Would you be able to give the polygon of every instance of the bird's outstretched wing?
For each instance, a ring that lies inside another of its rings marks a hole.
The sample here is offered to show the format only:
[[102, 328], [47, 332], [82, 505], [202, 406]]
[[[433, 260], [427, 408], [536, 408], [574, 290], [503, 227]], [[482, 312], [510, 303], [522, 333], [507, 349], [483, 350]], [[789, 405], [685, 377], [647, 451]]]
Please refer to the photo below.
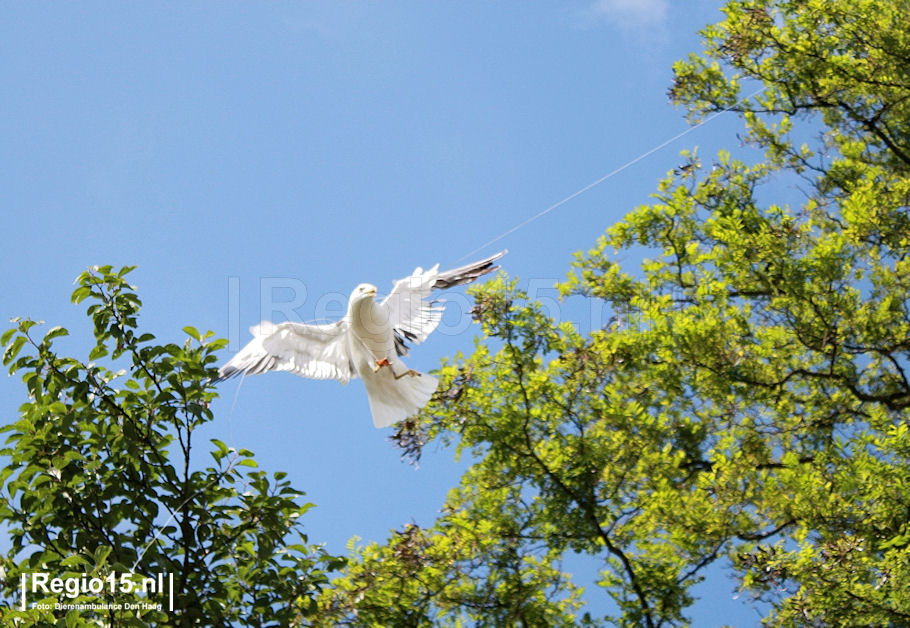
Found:
[[335, 379], [345, 383], [357, 374], [351, 362], [347, 340], [348, 324], [345, 319], [331, 324], [316, 325], [288, 322], [273, 324], [265, 321], [249, 329], [254, 337], [247, 345], [219, 370], [219, 380], [227, 379], [239, 374], [258, 374], [270, 371], [288, 371], [303, 377], [318, 379]]
[[438, 271], [438, 264], [425, 271], [418, 266], [410, 276], [396, 281], [392, 292], [383, 300], [382, 305], [387, 308], [394, 335], [396, 351], [401, 356], [407, 355], [408, 343], [418, 343], [424, 341], [428, 336], [440, 323], [445, 309], [436, 302], [428, 299], [433, 289], [444, 289], [472, 282], [481, 276], [494, 271], [500, 267], [493, 263], [506, 254], [505, 250], [487, 258], [461, 267], [446, 271]]

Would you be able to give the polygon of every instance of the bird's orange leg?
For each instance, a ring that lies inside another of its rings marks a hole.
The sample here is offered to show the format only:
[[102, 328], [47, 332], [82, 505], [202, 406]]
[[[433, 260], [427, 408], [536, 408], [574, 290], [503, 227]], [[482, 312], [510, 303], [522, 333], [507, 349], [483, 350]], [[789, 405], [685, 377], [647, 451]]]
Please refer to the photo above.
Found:
[[392, 371], [393, 376], [396, 381], [406, 376], [420, 376], [421, 374], [415, 370], [411, 369], [401, 374], [396, 374], [392, 368], [392, 366], [388, 358], [382, 358], [384, 359], [376, 360], [375, 365], [374, 372], [378, 372], [384, 366], [388, 366]]

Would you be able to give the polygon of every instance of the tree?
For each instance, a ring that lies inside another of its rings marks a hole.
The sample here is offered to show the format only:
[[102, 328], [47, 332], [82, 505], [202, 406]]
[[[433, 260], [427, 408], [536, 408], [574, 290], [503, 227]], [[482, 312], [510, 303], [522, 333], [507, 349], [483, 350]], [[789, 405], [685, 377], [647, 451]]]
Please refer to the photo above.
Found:
[[[140, 299], [125, 278], [131, 268], [100, 267], [81, 274], [72, 301], [88, 300], [96, 344], [85, 361], [57, 354], [53, 342], [68, 331], [56, 326], [37, 339], [35, 321], [20, 321], [3, 335], [3, 362], [24, 381], [29, 394], [17, 421], [2, 428], [8, 435], [2, 454], [11, 461], [0, 473], [0, 519], [10, 530], [12, 547], [2, 561], [4, 607], [0, 608], [2, 625], [166, 625], [255, 626], [296, 625], [313, 615], [316, 595], [327, 580], [326, 573], [343, 563], [307, 541], [298, 518], [311, 507], [279, 472], [271, 476], [258, 469], [251, 451], [231, 449], [214, 439], [209, 467], [197, 460], [194, 430], [212, 418], [208, 404], [214, 396], [215, 352], [226, 343], [188, 327], [185, 345], [155, 344], [153, 335], [137, 330]], [[20, 580], [38, 571], [55, 578], [99, 579], [117, 584], [94, 596], [85, 590], [30, 594], [29, 602], [45, 602], [49, 608], [20, 608]], [[166, 573], [174, 577], [174, 613], [162, 591], [142, 596], [121, 590], [121, 577], [134, 573], [147, 578]], [[54, 603], [106, 605], [102, 610], [54, 609]], [[108, 358], [109, 368], [96, 362]], [[116, 608], [130, 603], [139, 608]]]
[[[600, 621], [577, 613], [579, 596], [559, 562], [569, 551], [591, 555], [603, 563], [601, 586], [617, 605], [612, 623], [651, 626], [684, 624], [692, 587], [714, 561], [728, 561], [746, 590], [770, 603], [769, 623], [777, 625], [910, 625], [910, 379], [910, 219], [910, 4], [905, 0], [730, 0], [723, 21], [704, 30], [705, 52], [678, 63], [670, 96], [695, 118], [729, 109], [743, 115], [746, 142], [762, 153], [754, 164], [720, 153], [709, 168], [695, 158], [660, 182], [653, 204], [636, 208], [577, 259], [561, 292], [609, 302], [617, 316], [616, 324], [586, 335], [550, 319], [512, 283], [501, 279], [473, 290], [484, 335], [469, 357], [458, 356], [441, 367], [441, 391], [419, 419], [402, 426], [395, 439], [412, 458], [432, 439], [454, 443], [459, 454], [470, 453], [473, 462], [432, 527], [399, 530], [384, 544], [367, 544], [320, 601], [323, 612], [340, 623], [400, 625], [473, 621], [480, 625], [551, 625]], [[633, 248], [646, 250], [649, 258], [636, 273], [621, 267], [610, 251]], [[804, 197], [786, 202], [795, 187]]]

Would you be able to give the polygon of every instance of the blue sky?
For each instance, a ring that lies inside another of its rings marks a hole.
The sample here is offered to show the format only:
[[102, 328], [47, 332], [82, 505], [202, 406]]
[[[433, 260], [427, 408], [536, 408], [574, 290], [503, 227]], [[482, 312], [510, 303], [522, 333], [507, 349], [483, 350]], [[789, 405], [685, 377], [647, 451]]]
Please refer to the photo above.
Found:
[[[164, 342], [182, 341], [185, 324], [227, 337], [239, 323], [241, 344], [262, 316], [308, 320], [339, 314], [349, 290], [366, 280], [386, 290], [418, 265], [450, 264], [501, 233], [687, 128], [681, 114], [666, 101], [673, 61], [699, 49], [697, 29], [720, 18], [718, 1], [671, 3], [667, 0], [582, 0], [532, 3], [503, 2], [67, 3], [5, 3], [0, 11], [0, 199], [4, 228], [0, 316], [27, 316], [66, 326], [73, 333], [58, 346], [79, 356], [87, 353], [90, 328], [81, 308], [68, 303], [74, 277], [91, 264], [138, 264], [133, 277], [145, 304], [140, 324]], [[453, 452], [431, 445], [418, 471], [401, 462], [385, 431], [374, 430], [361, 383], [312, 382], [279, 373], [223, 384], [215, 420], [202, 436], [253, 450], [263, 469], [284, 470], [317, 506], [304, 520], [311, 538], [340, 553], [351, 536], [378, 541], [410, 520], [429, 525], [466, 462], [453, 462]], [[655, 191], [657, 180], [679, 163], [678, 150], [698, 146], [707, 159], [720, 146], [737, 149], [735, 116], [713, 121], [475, 256], [508, 247], [504, 268], [539, 296], [553, 298], [552, 284], [564, 276], [575, 251], [590, 248], [604, 229]], [[734, 581], [718, 571], [698, 592], [704, 598], [692, 612], [698, 625], [755, 625], [758, 615], [733, 598]], [[470, 351], [476, 328], [466, 324], [463, 299], [455, 298], [443, 330], [412, 352], [411, 367], [432, 370], [443, 356]], [[1, 379], [0, 408], [9, 421], [24, 397], [18, 379]], [[563, 318], [587, 317], [585, 306], [560, 310]], [[592, 610], [603, 609], [601, 592], [593, 591]]]

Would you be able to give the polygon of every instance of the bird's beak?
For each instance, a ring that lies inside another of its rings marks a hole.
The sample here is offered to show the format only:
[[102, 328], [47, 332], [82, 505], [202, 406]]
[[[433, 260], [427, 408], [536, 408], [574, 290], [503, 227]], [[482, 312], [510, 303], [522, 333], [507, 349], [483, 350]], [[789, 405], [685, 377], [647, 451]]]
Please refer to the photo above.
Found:
[[376, 288], [372, 288], [368, 293], [370, 296], [375, 297], [377, 294], [377, 290]]

